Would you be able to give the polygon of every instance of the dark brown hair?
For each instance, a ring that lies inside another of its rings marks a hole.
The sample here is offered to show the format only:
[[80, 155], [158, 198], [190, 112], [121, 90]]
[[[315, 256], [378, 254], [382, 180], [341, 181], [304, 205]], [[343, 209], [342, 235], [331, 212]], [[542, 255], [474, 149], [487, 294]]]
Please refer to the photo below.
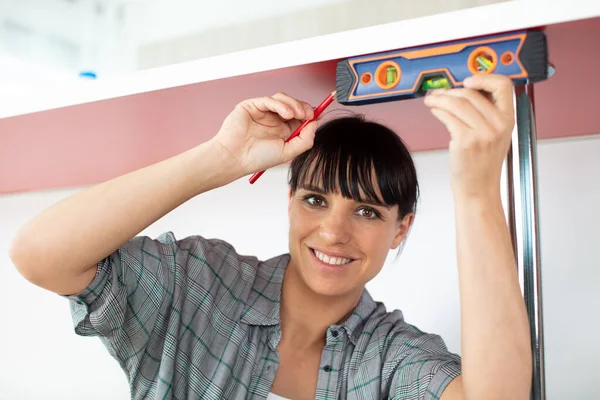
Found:
[[[323, 124], [317, 131], [313, 147], [293, 160], [290, 167], [288, 180], [292, 193], [304, 186], [316, 186], [328, 193], [341, 193], [344, 197], [356, 200], [391, 206], [397, 205], [400, 220], [409, 212], [415, 212], [419, 193], [419, 188], [416, 171], [411, 154], [402, 140], [396, 133], [383, 125], [370, 121], [359, 115], [337, 118]], [[381, 196], [376, 192], [377, 187]]]

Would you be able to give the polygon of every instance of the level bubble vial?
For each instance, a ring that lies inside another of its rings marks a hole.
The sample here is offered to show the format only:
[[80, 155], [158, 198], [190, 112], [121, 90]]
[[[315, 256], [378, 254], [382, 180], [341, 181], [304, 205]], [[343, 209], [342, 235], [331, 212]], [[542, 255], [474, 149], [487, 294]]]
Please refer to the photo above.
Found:
[[472, 74], [488, 74], [492, 73], [495, 69], [497, 64], [497, 56], [495, 51], [489, 47], [479, 47], [473, 51], [469, 57], [468, 62], [468, 68]]
[[421, 91], [424, 92], [431, 90], [446, 88], [451, 88], [452, 86], [447, 78], [443, 76], [433, 76], [435, 77], [426, 78], [423, 82], [421, 86]]
[[390, 89], [394, 87], [399, 83], [401, 75], [401, 71], [400, 67], [396, 62], [390, 61], [385, 61], [380, 64], [377, 69], [375, 75], [375, 80], [378, 86], [384, 89]]

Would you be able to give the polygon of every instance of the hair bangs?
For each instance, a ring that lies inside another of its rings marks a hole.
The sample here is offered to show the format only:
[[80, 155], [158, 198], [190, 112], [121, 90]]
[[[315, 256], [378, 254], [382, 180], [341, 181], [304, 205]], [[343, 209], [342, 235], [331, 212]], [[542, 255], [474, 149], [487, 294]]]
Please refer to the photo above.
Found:
[[398, 205], [400, 216], [415, 210], [418, 187], [414, 167], [410, 154], [399, 137], [389, 129], [377, 123], [369, 122], [357, 116], [331, 120], [319, 128], [312, 148], [295, 158], [290, 168], [289, 183], [293, 192], [302, 188], [321, 191], [325, 193], [337, 193], [347, 198], [362, 202], [388, 206]]
[[338, 193], [346, 198], [369, 203], [392, 206], [394, 203], [390, 196], [386, 196], [385, 188], [379, 186], [379, 192], [383, 193], [383, 196], [379, 195], [377, 189], [378, 182], [382, 183], [374, 173], [374, 160], [366, 154], [357, 155], [351, 154], [341, 146], [332, 152], [311, 152], [305, 159], [306, 167], [301, 170], [297, 178], [297, 188], [318, 189], [327, 194], [332, 193]]

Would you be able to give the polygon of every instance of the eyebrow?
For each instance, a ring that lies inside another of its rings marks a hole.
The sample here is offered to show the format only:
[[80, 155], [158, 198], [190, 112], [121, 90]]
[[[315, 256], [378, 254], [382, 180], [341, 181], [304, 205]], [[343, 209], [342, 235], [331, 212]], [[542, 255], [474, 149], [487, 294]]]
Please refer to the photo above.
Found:
[[299, 188], [303, 190], [315, 192], [319, 194], [326, 194], [325, 190], [322, 188], [317, 186], [309, 185], [300, 185]]
[[[361, 199], [353, 199], [354, 201], [368, 205], [381, 207], [386, 209], [389, 210], [392, 208], [391, 206], [381, 202], [375, 202], [367, 200]], [[300, 189], [317, 193], [323, 195], [327, 194], [327, 192], [322, 188], [318, 186], [308, 185], [302, 185], [298, 188]]]

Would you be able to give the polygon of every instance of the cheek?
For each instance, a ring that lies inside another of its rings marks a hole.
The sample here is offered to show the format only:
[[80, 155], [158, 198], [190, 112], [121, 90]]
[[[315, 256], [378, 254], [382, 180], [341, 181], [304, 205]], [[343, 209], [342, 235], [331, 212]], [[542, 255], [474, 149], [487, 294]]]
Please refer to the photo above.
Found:
[[365, 284], [375, 278], [379, 274], [383, 267], [387, 258], [391, 246], [389, 234], [386, 230], [378, 229], [374, 229], [373, 231], [365, 232], [363, 230], [362, 243], [363, 251], [367, 253], [367, 263], [363, 264], [362, 279]]
[[302, 207], [298, 206], [294, 206], [290, 211], [289, 220], [290, 232], [290, 236], [297, 238], [301, 238], [311, 233], [315, 228], [315, 226], [318, 226], [318, 222], [315, 217], [314, 213], [310, 213]]
[[378, 261], [385, 260], [393, 243], [394, 233], [390, 228], [378, 226], [380, 227], [370, 227], [356, 230], [361, 234], [356, 236], [364, 250], [368, 253], [372, 261]]
[[387, 248], [388, 248], [387, 244], [387, 240], [382, 240], [381, 236], [376, 234], [371, 236], [371, 235], [368, 236], [363, 234], [363, 244], [364, 248], [368, 251], [371, 258], [380, 258], [382, 253], [385, 253]]

